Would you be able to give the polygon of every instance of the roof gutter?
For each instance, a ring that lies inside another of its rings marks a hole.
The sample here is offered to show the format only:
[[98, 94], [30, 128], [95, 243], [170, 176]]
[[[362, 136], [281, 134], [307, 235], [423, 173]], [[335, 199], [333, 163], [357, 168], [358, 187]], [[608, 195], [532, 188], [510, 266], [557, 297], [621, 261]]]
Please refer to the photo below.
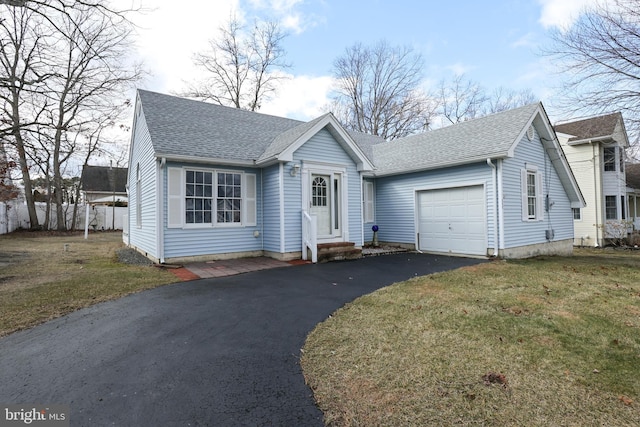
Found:
[[604, 136], [596, 138], [590, 138], [579, 140], [573, 141], [569, 141], [568, 140], [567, 145], [571, 146], [578, 145], [586, 144], [590, 144], [598, 142], [603, 143], [615, 142], [615, 140], [612, 135], [606, 135], [608, 136]]
[[[454, 162], [443, 162], [426, 166], [416, 167], [409, 169], [399, 169], [388, 171], [376, 172], [376, 170], [372, 171], [372, 173], [366, 173], [365, 176], [370, 177], [380, 177], [398, 175], [403, 175], [411, 173], [433, 170], [450, 167], [459, 166], [482, 162], [486, 162], [487, 156], [478, 156], [473, 158]], [[507, 154], [502, 153], [488, 158], [493, 159], [502, 159], [510, 156]]]
[[231, 166], [255, 167], [256, 165], [253, 160], [235, 160], [207, 157], [176, 155], [155, 152], [155, 157], [164, 161], [164, 162], [168, 161], [185, 162], [203, 164], [215, 164]]

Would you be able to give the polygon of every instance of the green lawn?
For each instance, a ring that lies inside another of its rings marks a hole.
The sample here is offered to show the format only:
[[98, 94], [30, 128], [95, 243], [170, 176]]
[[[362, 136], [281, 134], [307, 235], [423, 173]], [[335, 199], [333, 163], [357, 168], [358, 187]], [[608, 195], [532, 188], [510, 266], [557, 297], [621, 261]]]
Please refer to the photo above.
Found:
[[325, 424], [339, 426], [474, 425], [501, 426], [640, 426], [640, 252], [612, 250], [603, 251], [577, 250], [575, 256], [567, 258], [548, 257], [516, 261], [495, 261], [477, 266], [418, 278], [382, 289], [348, 304], [316, 328], [308, 337], [301, 361], [305, 376], [325, 417]]

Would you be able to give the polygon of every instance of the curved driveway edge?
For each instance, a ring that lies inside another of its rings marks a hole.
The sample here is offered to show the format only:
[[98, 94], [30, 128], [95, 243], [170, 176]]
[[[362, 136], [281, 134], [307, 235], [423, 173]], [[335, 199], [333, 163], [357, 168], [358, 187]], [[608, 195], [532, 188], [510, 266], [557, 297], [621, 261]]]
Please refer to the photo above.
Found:
[[98, 425], [139, 426], [236, 426], [322, 426], [322, 413], [315, 405], [311, 390], [305, 385], [298, 359], [307, 334], [339, 307], [359, 296], [395, 282], [418, 276], [479, 263], [483, 260], [408, 253], [350, 261], [272, 269], [222, 278], [201, 280], [164, 286], [78, 311], [29, 330], [16, 333], [0, 340], [0, 404], [69, 404], [71, 426]]

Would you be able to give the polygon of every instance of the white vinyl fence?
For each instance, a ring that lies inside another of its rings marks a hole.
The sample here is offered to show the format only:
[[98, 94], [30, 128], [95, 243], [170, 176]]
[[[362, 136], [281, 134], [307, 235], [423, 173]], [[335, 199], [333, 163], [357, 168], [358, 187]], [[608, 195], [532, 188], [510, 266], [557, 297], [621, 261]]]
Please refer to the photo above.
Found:
[[[98, 205], [89, 207], [89, 230], [123, 230], [123, 219], [127, 212], [127, 207], [116, 207]], [[0, 234], [5, 234], [14, 231], [19, 228], [28, 229], [30, 226], [29, 216], [26, 204], [13, 202], [0, 202]], [[86, 205], [82, 204], [78, 205], [76, 227], [77, 230], [84, 230], [85, 226]], [[46, 215], [46, 203], [36, 203], [36, 209], [40, 225], [44, 223]], [[67, 228], [71, 228], [74, 205], [66, 205], [62, 208], [66, 213]], [[51, 208], [49, 229], [56, 229], [57, 225], [55, 208], [52, 204]]]

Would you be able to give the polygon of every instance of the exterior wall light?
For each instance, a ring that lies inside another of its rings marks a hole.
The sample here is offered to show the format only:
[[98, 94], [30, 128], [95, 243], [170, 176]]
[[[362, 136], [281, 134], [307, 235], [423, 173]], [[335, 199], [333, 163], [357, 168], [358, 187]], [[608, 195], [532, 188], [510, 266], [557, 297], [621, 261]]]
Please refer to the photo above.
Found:
[[300, 169], [300, 165], [298, 164], [293, 164], [290, 171], [290, 175], [293, 177], [297, 176], [298, 173]]

